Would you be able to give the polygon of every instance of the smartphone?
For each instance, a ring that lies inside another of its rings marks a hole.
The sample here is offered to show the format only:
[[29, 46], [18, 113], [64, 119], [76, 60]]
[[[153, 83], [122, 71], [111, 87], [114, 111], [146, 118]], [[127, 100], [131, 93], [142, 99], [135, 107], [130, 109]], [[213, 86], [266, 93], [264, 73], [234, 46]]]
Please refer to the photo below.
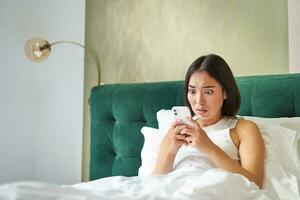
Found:
[[191, 125], [189, 121], [188, 122], [186, 118], [191, 115], [189, 108], [185, 106], [175, 106], [173, 107], [172, 108], [172, 112], [174, 119], [174, 120], [178, 120], [178, 119], [182, 121], [184, 124]]

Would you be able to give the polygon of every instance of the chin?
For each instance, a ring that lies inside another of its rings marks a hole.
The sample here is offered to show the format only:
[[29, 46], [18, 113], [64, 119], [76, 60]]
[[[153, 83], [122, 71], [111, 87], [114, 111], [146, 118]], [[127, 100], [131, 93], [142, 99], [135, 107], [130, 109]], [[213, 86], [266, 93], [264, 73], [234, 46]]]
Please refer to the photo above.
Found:
[[209, 119], [212, 117], [208, 115], [198, 114], [196, 114], [198, 118], [198, 119], [205, 120]]

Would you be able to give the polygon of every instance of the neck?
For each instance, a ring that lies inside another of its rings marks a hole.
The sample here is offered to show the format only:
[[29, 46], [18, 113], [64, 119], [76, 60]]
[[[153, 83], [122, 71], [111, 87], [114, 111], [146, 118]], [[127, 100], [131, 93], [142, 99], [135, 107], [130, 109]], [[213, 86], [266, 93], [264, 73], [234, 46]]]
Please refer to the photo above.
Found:
[[209, 119], [207, 120], [198, 118], [197, 121], [199, 125], [203, 128], [204, 127], [210, 126], [216, 123], [224, 117], [225, 116], [219, 115], [217, 115], [217, 116], [211, 119]]

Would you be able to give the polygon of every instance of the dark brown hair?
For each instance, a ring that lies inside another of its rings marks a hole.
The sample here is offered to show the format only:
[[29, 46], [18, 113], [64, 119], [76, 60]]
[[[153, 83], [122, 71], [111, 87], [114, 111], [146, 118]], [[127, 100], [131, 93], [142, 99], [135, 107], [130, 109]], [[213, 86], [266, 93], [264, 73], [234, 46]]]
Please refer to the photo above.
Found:
[[214, 54], [209, 54], [211, 55], [202, 56], [197, 59], [192, 63], [187, 71], [185, 79], [185, 103], [189, 108], [192, 114], [194, 115], [187, 97], [190, 78], [194, 72], [199, 71], [205, 71], [221, 85], [227, 96], [223, 103], [222, 109], [221, 110], [221, 114], [224, 115], [234, 117], [238, 111], [240, 106], [241, 100], [240, 93], [232, 72], [229, 66], [223, 58], [219, 56]]

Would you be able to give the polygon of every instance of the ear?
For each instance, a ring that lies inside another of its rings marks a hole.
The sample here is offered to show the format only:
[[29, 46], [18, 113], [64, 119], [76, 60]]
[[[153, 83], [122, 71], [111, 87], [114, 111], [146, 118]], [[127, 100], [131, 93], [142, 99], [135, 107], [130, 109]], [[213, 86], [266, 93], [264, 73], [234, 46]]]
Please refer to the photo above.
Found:
[[227, 99], [227, 95], [225, 91], [223, 93], [223, 98], [224, 100]]

